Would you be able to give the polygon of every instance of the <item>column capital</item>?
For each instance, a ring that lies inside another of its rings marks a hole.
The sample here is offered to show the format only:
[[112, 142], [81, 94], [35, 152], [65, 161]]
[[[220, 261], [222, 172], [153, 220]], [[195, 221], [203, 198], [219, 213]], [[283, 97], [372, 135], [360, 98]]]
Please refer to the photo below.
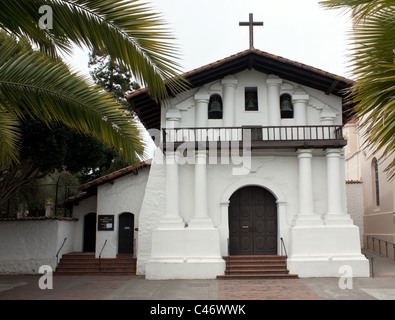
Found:
[[220, 202], [220, 206], [223, 207], [228, 207], [230, 203], [229, 199], [228, 201], [224, 201]]
[[231, 87], [235, 88], [237, 87], [238, 81], [234, 76], [227, 76], [223, 78], [221, 82], [223, 86], [227, 87]]
[[267, 80], [266, 81], [267, 85], [270, 86], [278, 86], [278, 87], [283, 83], [282, 79], [275, 75], [269, 75]]
[[312, 158], [312, 150], [310, 149], [299, 149], [297, 150], [298, 158]]
[[301, 102], [305, 102], [306, 102], [306, 104], [309, 99], [309, 95], [307, 94], [294, 94], [292, 97], [292, 101], [295, 103]]
[[208, 90], [204, 87], [201, 87], [198, 91], [194, 96], [195, 101], [203, 102], [207, 102], [208, 104], [210, 98]]
[[337, 148], [329, 148], [331, 149], [326, 149], [325, 152], [327, 157], [338, 158], [340, 158], [341, 154], [341, 149]]
[[175, 121], [180, 121], [181, 119], [181, 113], [179, 109], [175, 108], [170, 108], [172, 109], [168, 109], [166, 113], [166, 120]]
[[309, 95], [300, 87], [298, 87], [295, 92], [292, 96], [292, 99], [294, 103], [301, 102], [307, 102], [309, 99]]
[[287, 202], [285, 201], [278, 201], [277, 199], [276, 203], [277, 207], [282, 207], [287, 206]]
[[322, 124], [328, 125], [332, 125], [337, 114], [336, 113], [334, 110], [326, 105], [325, 105], [320, 114], [320, 120]]

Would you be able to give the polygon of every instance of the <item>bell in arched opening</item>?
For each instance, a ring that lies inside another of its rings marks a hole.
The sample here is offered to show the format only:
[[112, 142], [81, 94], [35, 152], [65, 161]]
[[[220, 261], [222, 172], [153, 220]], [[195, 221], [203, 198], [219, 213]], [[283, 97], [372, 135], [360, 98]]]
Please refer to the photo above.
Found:
[[210, 98], [208, 108], [208, 119], [222, 119], [223, 106], [222, 105], [222, 99], [220, 95], [218, 94], [213, 94]]
[[293, 108], [292, 99], [290, 95], [288, 94], [282, 94], [280, 98], [280, 104], [281, 118], [293, 118]]

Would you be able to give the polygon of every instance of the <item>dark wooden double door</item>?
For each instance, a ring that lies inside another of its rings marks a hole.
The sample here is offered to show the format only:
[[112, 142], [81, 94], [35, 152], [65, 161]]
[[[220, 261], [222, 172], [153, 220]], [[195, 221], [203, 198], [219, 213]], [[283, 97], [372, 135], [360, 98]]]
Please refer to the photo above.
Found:
[[229, 247], [230, 255], [277, 255], [277, 209], [275, 197], [267, 190], [263, 188], [255, 186], [249, 186], [238, 190], [230, 197], [229, 212]]

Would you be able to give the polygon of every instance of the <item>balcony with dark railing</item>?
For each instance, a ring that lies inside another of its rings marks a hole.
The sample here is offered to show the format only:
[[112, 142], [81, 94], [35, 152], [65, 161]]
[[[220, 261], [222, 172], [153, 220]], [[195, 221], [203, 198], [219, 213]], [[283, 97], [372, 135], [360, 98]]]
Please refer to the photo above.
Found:
[[182, 144], [187, 147], [200, 148], [205, 145], [207, 149], [217, 143], [218, 148], [230, 143], [234, 146], [238, 144], [240, 148], [251, 146], [251, 149], [267, 149], [290, 148], [321, 148], [344, 147], [347, 143], [343, 136], [341, 125], [328, 125], [326, 126], [254, 126], [232, 127], [176, 128], [166, 128], [162, 129], [162, 145], [164, 150], [175, 149]]

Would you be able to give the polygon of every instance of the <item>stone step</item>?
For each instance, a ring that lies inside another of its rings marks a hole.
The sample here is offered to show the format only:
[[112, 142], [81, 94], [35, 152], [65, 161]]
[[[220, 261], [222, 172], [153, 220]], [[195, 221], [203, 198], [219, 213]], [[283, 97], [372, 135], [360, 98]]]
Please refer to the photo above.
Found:
[[285, 278], [283, 279], [292, 278], [297, 278], [297, 275], [293, 274], [289, 274], [289, 270], [287, 270], [286, 261], [286, 256], [279, 256], [271, 255], [269, 256], [232, 256], [224, 257], [226, 265], [225, 275], [218, 276], [217, 279], [259, 279]]
[[279, 270], [267, 269], [268, 270], [255, 269], [247, 270], [239, 269], [237, 270], [227, 270], [226, 269], [225, 274], [233, 275], [242, 274], [263, 274], [261, 275], [268, 274], [287, 274], [289, 273], [288, 270], [282, 269], [283, 270]]
[[268, 261], [266, 262], [275, 261], [284, 261], [287, 259], [286, 256], [277, 256], [273, 255], [265, 256], [246, 256], [240, 255], [242, 256], [230, 256], [222, 257], [227, 261]]
[[255, 265], [244, 265], [238, 264], [236, 265], [227, 265], [227, 269], [225, 270], [286, 270], [286, 267], [283, 265], [263, 265], [259, 264]]
[[95, 258], [95, 253], [69, 253], [63, 255], [54, 274], [57, 275], [97, 275], [101, 274], [106, 275], [127, 275], [136, 274], [136, 259], [131, 255], [118, 255], [117, 258], [100, 258], [102, 259]]
[[123, 276], [136, 275], [136, 272], [127, 272], [123, 271], [119, 272], [110, 271], [102, 271], [87, 270], [83, 271], [56, 271], [53, 276]]
[[219, 280], [238, 280], [257, 279], [294, 279], [299, 277], [295, 274], [291, 274], [287, 273], [289, 274], [247, 274], [227, 275], [221, 275], [217, 276], [218, 281]]

